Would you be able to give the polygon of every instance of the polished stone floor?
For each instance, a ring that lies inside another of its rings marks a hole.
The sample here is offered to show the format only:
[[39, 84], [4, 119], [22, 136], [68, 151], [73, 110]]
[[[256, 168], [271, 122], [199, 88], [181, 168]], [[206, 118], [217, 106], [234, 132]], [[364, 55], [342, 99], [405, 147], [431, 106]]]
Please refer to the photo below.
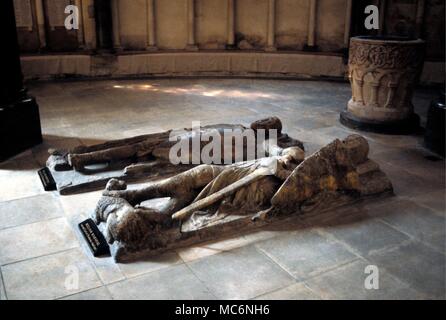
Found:
[[[375, 134], [365, 134], [371, 145], [371, 158], [377, 161], [394, 183], [395, 197], [359, 203], [330, 213], [296, 217], [294, 224], [274, 225], [260, 231], [170, 252], [159, 257], [127, 264], [115, 264], [111, 258], [93, 258], [75, 226], [88, 215], [99, 198], [99, 191], [66, 197], [44, 192], [36, 172], [45, 162], [49, 147], [63, 148], [174, 128], [189, 127], [192, 121], [200, 120], [202, 124], [221, 123], [249, 123], [253, 120], [276, 114], [282, 119], [286, 132], [304, 141], [309, 154], [338, 136], [343, 137], [352, 132], [339, 124], [338, 117], [349, 98], [351, 88], [345, 83], [301, 81], [230, 79], [160, 79], [152, 80], [88, 81], [29, 84], [30, 92], [37, 97], [41, 110], [44, 143], [0, 165], [0, 295], [2, 299], [339, 299], [445, 299], [445, 162], [422, 148], [422, 136], [390, 136]], [[413, 102], [424, 123], [427, 108], [433, 92], [427, 89], [419, 89]], [[365, 272], [369, 265], [378, 267], [378, 289], [366, 289], [365, 283], [369, 283]]]

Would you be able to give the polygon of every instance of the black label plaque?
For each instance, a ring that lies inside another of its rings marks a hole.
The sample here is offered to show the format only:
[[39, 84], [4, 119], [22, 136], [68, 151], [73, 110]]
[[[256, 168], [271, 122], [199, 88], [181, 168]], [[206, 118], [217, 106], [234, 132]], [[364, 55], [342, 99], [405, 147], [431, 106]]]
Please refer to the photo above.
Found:
[[38, 171], [38, 174], [39, 176], [45, 191], [53, 191], [57, 190], [57, 186], [55, 181], [50, 171], [46, 166]]
[[92, 219], [87, 219], [79, 224], [79, 228], [83, 236], [87, 242], [94, 256], [96, 257], [108, 254], [110, 253], [109, 247], [107, 243], [105, 238], [96, 225]]

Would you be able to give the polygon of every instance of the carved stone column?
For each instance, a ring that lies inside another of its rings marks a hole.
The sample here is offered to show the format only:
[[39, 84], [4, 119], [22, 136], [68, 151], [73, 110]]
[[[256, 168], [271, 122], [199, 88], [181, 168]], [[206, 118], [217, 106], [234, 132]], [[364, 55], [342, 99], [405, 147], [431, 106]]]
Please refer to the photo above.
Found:
[[79, 28], [77, 31], [77, 35], [79, 47], [80, 49], [84, 49], [85, 47], [85, 42], [84, 31], [83, 20], [82, 15], [83, 17], [82, 2], [81, 0], [75, 0], [74, 4], [78, 7], [79, 13]]
[[154, 0], [147, 0], [147, 46], [146, 50], [151, 51], [155, 51], [157, 50], [156, 41], [156, 34], [155, 13], [155, 9]]
[[97, 47], [98, 51], [106, 52], [111, 50], [113, 47], [113, 30], [112, 17], [111, 0], [94, 0], [94, 8], [96, 25], [96, 29]]
[[82, 21], [84, 40], [85, 44], [84, 49], [89, 50], [96, 49], [96, 42], [97, 44], [96, 35], [96, 27], [94, 13], [94, 0], [81, 0], [82, 4]]
[[419, 120], [413, 109], [412, 101], [413, 90], [419, 78], [422, 68], [424, 56], [424, 42], [420, 40], [396, 40], [392, 38], [387, 39], [382, 37], [355, 37], [351, 39], [349, 58], [349, 77], [352, 89], [352, 97], [346, 110], [341, 113], [341, 121], [344, 125], [362, 130], [389, 133], [406, 133], [417, 128]]
[[228, 15], [227, 24], [227, 49], [233, 49], [235, 46], [235, 13], [234, 0], [228, 0], [228, 7], [227, 11]]
[[118, 0], [111, 0], [111, 12], [112, 16], [113, 36], [113, 48], [118, 52], [123, 50], [122, 46], [121, 45], [120, 26], [119, 5]]
[[315, 51], [317, 50], [316, 39], [316, 34], [317, 12], [317, 0], [310, 0], [309, 18], [308, 27], [307, 43], [304, 47], [304, 50], [311, 51]]
[[276, 1], [274, 0], [268, 0], [268, 24], [267, 45], [265, 49], [267, 51], [276, 51], [275, 42], [275, 23], [276, 5]]
[[187, 0], [187, 43], [186, 50], [192, 51], [196, 51], [198, 50], [198, 46], [196, 45], [195, 34], [195, 0]]
[[37, 29], [39, 37], [39, 46], [40, 50], [44, 49], [46, 46], [46, 39], [45, 22], [43, 4], [43, 0], [36, 0], [35, 4], [36, 6], [36, 11]]
[[346, 13], [345, 17], [344, 36], [344, 48], [348, 48], [350, 39], [351, 26], [352, 14], [352, 1], [354, 0], [347, 0]]
[[8, 50], [3, 50], [2, 60], [0, 59], [1, 80], [0, 87], [0, 162], [25, 150], [26, 149], [42, 142], [39, 112], [39, 109], [35, 99], [27, 94], [23, 84], [23, 77], [21, 71], [20, 55], [17, 37], [13, 0], [2, 0], [0, 3], [0, 28], [2, 31], [2, 45]]

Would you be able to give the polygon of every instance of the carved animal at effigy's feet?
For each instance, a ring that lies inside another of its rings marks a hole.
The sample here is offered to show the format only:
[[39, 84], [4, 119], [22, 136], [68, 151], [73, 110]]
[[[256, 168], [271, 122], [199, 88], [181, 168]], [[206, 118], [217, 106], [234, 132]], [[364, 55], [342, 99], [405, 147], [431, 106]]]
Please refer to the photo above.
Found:
[[[275, 156], [223, 166], [209, 165], [201, 165], [167, 179], [152, 183], [144, 188], [128, 190], [124, 181], [113, 180], [109, 181], [92, 217], [102, 230], [111, 247], [111, 251], [116, 261], [129, 261], [145, 255], [154, 255], [170, 249], [189, 245], [198, 242], [213, 239], [268, 224], [275, 220], [280, 220], [311, 211], [324, 211], [367, 197], [392, 193], [392, 184], [376, 163], [368, 158], [369, 146], [366, 139], [358, 135], [351, 135], [342, 141], [337, 139], [306, 158], [303, 150], [296, 146], [283, 149]], [[150, 206], [150, 199], [169, 198], [164, 207]]]

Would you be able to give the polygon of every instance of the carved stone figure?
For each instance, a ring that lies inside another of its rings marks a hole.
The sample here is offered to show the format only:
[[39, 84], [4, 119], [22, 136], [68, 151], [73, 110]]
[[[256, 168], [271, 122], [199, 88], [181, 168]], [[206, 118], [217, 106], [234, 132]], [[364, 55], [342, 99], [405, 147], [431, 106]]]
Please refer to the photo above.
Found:
[[[110, 180], [95, 210], [92, 218], [99, 224], [111, 246], [113, 256], [118, 261], [130, 260], [146, 254], [156, 254], [165, 250], [259, 226], [288, 216], [313, 210], [324, 210], [351, 202], [361, 197], [387, 193], [392, 191], [391, 183], [374, 162], [368, 159], [369, 145], [362, 136], [352, 135], [341, 141], [337, 139], [306, 159], [303, 150], [298, 147], [292, 147], [281, 150], [280, 154], [265, 158], [225, 166], [201, 165], [162, 181], [155, 182], [144, 188], [129, 190], [123, 181]], [[169, 197], [168, 204], [161, 209], [149, 205], [146, 200]]]
[[[226, 131], [236, 132], [240, 137], [250, 129], [254, 133], [253, 138], [257, 139], [256, 133], [260, 128], [266, 132], [264, 148], [268, 156], [280, 153], [282, 149], [292, 146], [298, 146], [303, 149], [303, 144], [282, 132], [282, 122], [276, 117], [271, 117], [253, 122], [249, 128], [242, 125], [223, 124], [204, 126], [196, 130], [190, 128], [176, 131], [170, 130], [163, 132], [138, 136], [126, 139], [116, 140], [90, 146], [78, 146], [69, 151], [61, 150], [51, 150], [47, 165], [51, 171], [57, 183], [59, 192], [65, 194], [92, 189], [104, 186], [107, 181], [112, 178], [118, 178], [122, 180], [131, 181], [141, 178], [169, 176], [187, 170], [195, 165], [191, 165], [194, 150], [191, 148], [185, 158], [187, 163], [183, 165], [172, 164], [170, 157], [170, 150], [178, 142], [169, 138], [173, 136], [190, 144], [196, 136], [204, 137], [211, 136], [216, 133], [222, 137]], [[277, 140], [274, 144], [269, 142], [268, 130], [276, 130]], [[248, 144], [247, 140], [242, 140], [242, 146], [243, 150], [242, 154], [246, 158]], [[205, 139], [199, 142], [198, 154], [210, 141]], [[231, 148], [235, 146], [235, 138], [232, 139]], [[235, 153], [233, 149], [231, 157], [235, 161]], [[222, 149], [222, 164], [224, 154]], [[257, 150], [253, 150], [255, 155]]]
[[417, 129], [419, 120], [413, 111], [412, 98], [414, 88], [419, 78], [422, 69], [424, 53], [424, 42], [420, 40], [410, 40], [402, 38], [368, 37], [353, 37], [351, 40], [349, 56], [349, 69], [348, 73], [352, 89], [352, 97], [348, 104], [347, 110], [341, 114], [341, 122], [348, 126], [366, 130], [388, 132], [405, 132]]

